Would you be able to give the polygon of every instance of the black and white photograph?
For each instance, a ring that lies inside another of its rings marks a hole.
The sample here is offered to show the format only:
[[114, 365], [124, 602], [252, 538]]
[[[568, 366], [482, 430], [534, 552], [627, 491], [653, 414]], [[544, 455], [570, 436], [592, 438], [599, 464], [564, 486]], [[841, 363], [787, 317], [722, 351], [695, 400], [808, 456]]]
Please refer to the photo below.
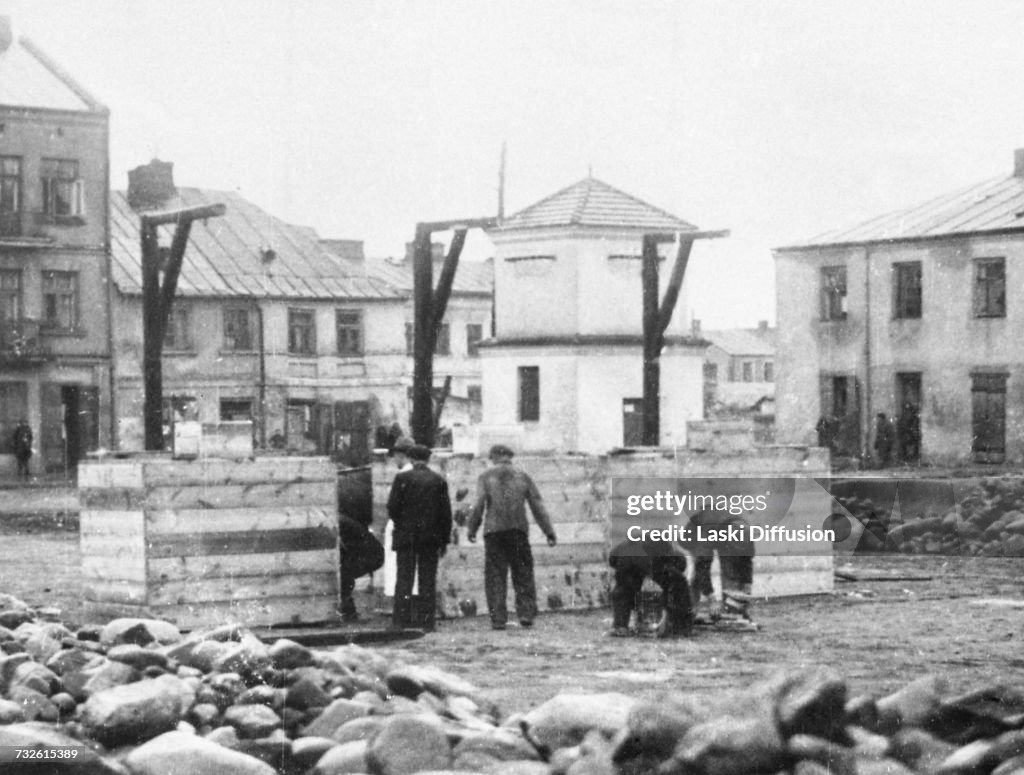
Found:
[[1024, 108], [1012, 95], [1024, 71], [1024, 5], [1016, 1], [746, 0], [365, 0], [0, 0], [0, 772], [107, 775], [405, 775], [458, 772], [486, 775], [765, 775], [1014, 775], [1024, 772]]

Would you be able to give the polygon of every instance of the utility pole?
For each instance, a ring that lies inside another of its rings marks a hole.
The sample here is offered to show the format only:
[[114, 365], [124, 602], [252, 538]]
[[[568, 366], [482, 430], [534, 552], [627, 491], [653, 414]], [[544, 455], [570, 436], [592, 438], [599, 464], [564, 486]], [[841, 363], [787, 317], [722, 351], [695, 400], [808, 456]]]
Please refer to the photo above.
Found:
[[[668, 233], [649, 233], [642, 236], [643, 345], [643, 415], [642, 442], [644, 446], [658, 446], [660, 442], [660, 356], [665, 344], [665, 332], [671, 322], [694, 241], [703, 238], [715, 238], [729, 236], [729, 230]], [[658, 245], [672, 241], [678, 245], [672, 270], [664, 296], [659, 306], [659, 264]]]
[[[434, 444], [437, 425], [435, 418], [433, 390], [433, 362], [434, 352], [468, 229], [473, 228], [489, 228], [498, 222], [493, 218], [476, 218], [459, 220], [417, 223], [413, 253], [414, 295], [414, 347], [413, 404], [410, 430], [416, 442], [430, 447]], [[436, 290], [433, 285], [432, 233], [449, 230], [455, 231], [439, 276]]]
[[[222, 216], [227, 211], [224, 204], [210, 204], [179, 209], [140, 214], [140, 228], [143, 292], [143, 338], [144, 416], [145, 450], [156, 451], [163, 449], [162, 388], [162, 359], [163, 341], [193, 220]], [[176, 224], [171, 246], [166, 256], [166, 263], [162, 267], [162, 256], [158, 240], [158, 226]]]

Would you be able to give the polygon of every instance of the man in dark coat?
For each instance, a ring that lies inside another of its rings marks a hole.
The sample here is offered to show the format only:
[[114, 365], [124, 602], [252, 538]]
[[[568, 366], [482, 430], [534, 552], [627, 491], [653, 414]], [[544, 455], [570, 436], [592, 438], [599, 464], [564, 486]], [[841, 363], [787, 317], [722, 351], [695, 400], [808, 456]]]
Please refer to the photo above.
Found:
[[659, 637], [689, 636], [692, 632], [693, 610], [689, 583], [687, 553], [677, 543], [668, 541], [635, 541], [625, 540], [614, 547], [609, 556], [609, 563], [614, 570], [614, 584], [611, 596], [613, 611], [613, 629], [609, 634], [615, 637], [630, 636], [629, 621], [645, 579], [649, 577], [663, 589], [661, 599], [666, 617], [654, 634]]
[[549, 546], [556, 546], [557, 539], [550, 518], [539, 491], [529, 474], [512, 465], [514, 450], [502, 444], [495, 444], [490, 451], [490, 460], [494, 465], [479, 477], [476, 501], [467, 524], [467, 539], [475, 543], [477, 532], [483, 524], [485, 552], [485, 589], [492, 629], [505, 630], [507, 621], [507, 584], [510, 572], [514, 589], [517, 615], [522, 627], [532, 627], [537, 613], [536, 591], [532, 553], [529, 542], [526, 506], [545, 535]]
[[13, 450], [17, 463], [17, 474], [26, 479], [30, 478], [29, 461], [32, 455], [33, 433], [26, 419], [22, 419], [16, 427], [13, 434], [12, 441]]
[[[437, 607], [436, 578], [439, 558], [444, 555], [452, 530], [452, 513], [447, 481], [427, 466], [431, 454], [428, 448], [417, 444], [407, 451], [413, 468], [396, 474], [387, 505], [388, 516], [393, 524], [392, 547], [396, 554], [396, 576], [393, 618], [394, 627], [405, 628], [417, 624], [429, 632], [435, 628]], [[412, 622], [412, 593], [414, 581], [418, 582], [418, 592], [422, 605], [418, 622]]]

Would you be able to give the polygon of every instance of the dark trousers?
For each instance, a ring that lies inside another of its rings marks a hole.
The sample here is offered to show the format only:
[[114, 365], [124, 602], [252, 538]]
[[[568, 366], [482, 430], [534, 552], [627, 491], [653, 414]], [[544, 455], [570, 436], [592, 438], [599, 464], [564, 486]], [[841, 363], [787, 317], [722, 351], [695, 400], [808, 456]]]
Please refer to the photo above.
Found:
[[[420, 547], [420, 548], [396, 551], [396, 577], [393, 616], [393, 624], [400, 627], [421, 626], [427, 629], [435, 628], [437, 603], [436, 596], [436, 580], [440, 550], [436, 547]], [[418, 594], [420, 605], [416, 617], [417, 621], [413, 621], [412, 596], [414, 580], [418, 581]]]
[[29, 463], [31, 455], [16, 455], [17, 467], [17, 474], [27, 479], [30, 477], [30, 472]]
[[341, 611], [345, 616], [357, 613], [353, 597], [356, 579], [374, 572], [384, 564], [384, 548], [363, 524], [344, 516], [339, 519], [340, 555], [340, 575]]
[[662, 602], [667, 615], [667, 635], [688, 635], [692, 624], [692, 604], [689, 587], [686, 577], [686, 560], [682, 558], [646, 558], [616, 557], [614, 585], [611, 595], [613, 610], [613, 628], [628, 628], [630, 617], [645, 579], [649, 574], [662, 590]]
[[537, 606], [532, 554], [526, 532], [514, 529], [485, 534], [484, 538], [485, 554], [484, 582], [491, 624], [504, 625], [507, 620], [507, 579], [511, 571], [517, 616], [521, 622], [532, 622], [537, 615]]

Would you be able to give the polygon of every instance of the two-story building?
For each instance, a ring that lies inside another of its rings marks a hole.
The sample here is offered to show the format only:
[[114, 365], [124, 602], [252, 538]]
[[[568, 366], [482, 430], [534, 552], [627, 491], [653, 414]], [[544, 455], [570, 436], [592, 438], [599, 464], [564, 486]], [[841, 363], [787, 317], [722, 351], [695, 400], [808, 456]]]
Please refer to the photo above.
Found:
[[[375, 427], [407, 422], [406, 354], [402, 338], [407, 294], [383, 281], [352, 270], [351, 265], [324, 248], [314, 230], [279, 221], [236, 193], [174, 186], [169, 163], [154, 162], [136, 170], [130, 180], [140, 188], [111, 196], [112, 251], [116, 294], [114, 308], [117, 373], [118, 436], [122, 450], [143, 447], [142, 314], [139, 214], [148, 209], [168, 209], [216, 203], [226, 204], [225, 216], [193, 223], [162, 352], [165, 420], [168, 431], [176, 420], [253, 420], [255, 445], [300, 453], [335, 454], [354, 463], [365, 460], [374, 440]], [[161, 227], [161, 245], [169, 245], [172, 230]]]
[[30, 41], [14, 37], [10, 18], [0, 16], [0, 476], [13, 471], [12, 429], [24, 417], [34, 430], [36, 456], [32, 459], [32, 471], [70, 471], [87, 451], [111, 444], [112, 412], [111, 328], [109, 315], [108, 196], [108, 110]]
[[[506, 436], [523, 449], [602, 453], [617, 447], [636, 446], [642, 443], [643, 391], [641, 250], [645, 232], [695, 232], [695, 226], [590, 176], [516, 213], [488, 232], [495, 247], [495, 336], [482, 345], [484, 426], [487, 433]], [[685, 280], [661, 357], [661, 445], [685, 446], [688, 421], [703, 419], [702, 362], [707, 342], [690, 334]], [[660, 272], [663, 297], [670, 271]], [[662, 258], [675, 258], [670, 245], [664, 245]]]
[[835, 451], [842, 455], [872, 457], [877, 416], [883, 412], [897, 430], [897, 457], [927, 463], [1024, 462], [1024, 306], [1020, 302], [1024, 285], [1024, 150], [1017, 150], [1012, 175], [994, 178], [917, 206], [774, 251], [777, 282], [777, 432], [780, 442], [815, 442], [819, 429], [827, 427]]

